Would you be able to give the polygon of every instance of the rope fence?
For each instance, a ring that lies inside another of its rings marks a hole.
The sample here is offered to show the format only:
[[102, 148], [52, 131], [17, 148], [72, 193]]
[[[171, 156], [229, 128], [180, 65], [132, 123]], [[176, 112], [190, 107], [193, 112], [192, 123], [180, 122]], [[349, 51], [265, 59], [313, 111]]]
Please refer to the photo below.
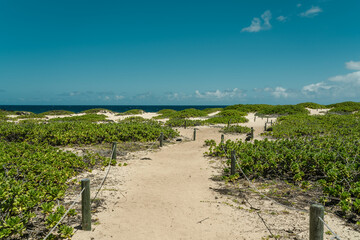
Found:
[[[324, 220], [324, 206], [317, 204], [313, 204], [310, 206], [310, 210], [296, 208], [296, 207], [286, 205], [279, 202], [262, 193], [253, 183], [248, 177], [242, 169], [238, 159], [236, 157], [235, 151], [231, 152], [230, 175], [234, 175], [237, 169], [241, 173], [248, 183], [248, 184], [252, 190], [264, 198], [272, 202], [289, 210], [300, 211], [298, 212], [308, 213], [310, 216], [310, 220], [309, 233], [310, 231], [309, 240], [322, 240], [324, 233], [324, 224], [330, 232], [334, 236], [330, 239], [341, 240], [341, 239], [331, 228]], [[277, 239], [262, 216], [260, 215], [259, 211], [256, 211], [256, 213], [272, 237]], [[226, 148], [224, 146], [224, 136], [222, 133], [221, 138], [221, 146], [225, 154], [228, 155]], [[249, 204], [250, 208], [255, 210], [260, 210], [258, 209], [254, 208], [250, 201], [244, 196], [245, 201]], [[225, 165], [223, 162], [223, 168]]]
[[[109, 174], [111, 168], [111, 164], [114, 159], [116, 159], [116, 153], [117, 143], [113, 141], [112, 148], [110, 158], [106, 173], [97, 188], [95, 196], [90, 200], [90, 179], [81, 179], [81, 190], [72, 203], [68, 209], [56, 224], [43, 239], [44, 240], [48, 239], [54, 231], [59, 225], [67, 215], [74, 207], [81, 197], [82, 219], [81, 226], [82, 224], [82, 230], [91, 231], [91, 203], [96, 199], [102, 188]], [[150, 151], [154, 146], [159, 139], [161, 147], [164, 136], [162, 132], [159, 137], [155, 141], [146, 151]]]

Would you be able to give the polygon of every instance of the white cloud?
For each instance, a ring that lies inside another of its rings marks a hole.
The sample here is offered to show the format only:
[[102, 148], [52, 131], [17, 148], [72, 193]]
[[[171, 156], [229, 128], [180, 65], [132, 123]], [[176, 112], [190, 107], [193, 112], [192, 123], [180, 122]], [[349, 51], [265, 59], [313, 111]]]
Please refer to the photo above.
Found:
[[302, 92], [306, 94], [311, 93], [317, 93], [321, 90], [328, 90], [332, 88], [334, 86], [330, 86], [323, 82], [318, 82], [320, 83], [311, 84], [307, 85], [302, 88]]
[[302, 6], [302, 4], [300, 3], [296, 5], [298, 8]]
[[283, 16], [278, 16], [276, 19], [281, 22], [285, 22], [287, 19], [287, 17]]
[[121, 100], [125, 98], [125, 97], [120, 95], [116, 95], [115, 98], [117, 100]]
[[356, 71], [345, 75], [340, 75], [329, 78], [329, 81], [336, 82], [349, 83], [353, 83], [359, 85], [360, 85], [360, 71]]
[[316, 16], [321, 12], [323, 11], [320, 7], [316, 6], [312, 6], [311, 8], [304, 12], [300, 13], [300, 16], [305, 17], [312, 17]]
[[267, 28], [271, 28], [270, 19], [271, 21], [272, 15], [270, 10], [268, 10], [264, 12], [261, 16], [262, 20], [263, 18], [264, 23], [264, 27]]
[[262, 22], [259, 18], [255, 17], [253, 19], [250, 26], [242, 29], [241, 32], [258, 32], [262, 30], [267, 30], [271, 28], [272, 27], [270, 23], [270, 21], [272, 17], [270, 10], [266, 10], [261, 16], [263, 23]]
[[282, 87], [275, 87], [275, 89], [271, 88], [264, 88], [264, 91], [272, 93], [271, 94], [271, 95], [277, 98], [281, 98], [281, 97], [285, 98], [289, 97], [289, 93], [288, 93], [287, 89], [286, 89]]
[[238, 98], [245, 97], [246, 95], [244, 92], [244, 91], [237, 89], [239, 88], [235, 88], [232, 90], [226, 90], [222, 91], [218, 90], [214, 91], [208, 91], [204, 93], [200, 93], [199, 89], [195, 91], [195, 96], [198, 98], [220, 99], [229, 98]]
[[360, 70], [360, 60], [359, 62], [352, 61], [344, 63], [346, 64], [346, 68], [352, 70]]

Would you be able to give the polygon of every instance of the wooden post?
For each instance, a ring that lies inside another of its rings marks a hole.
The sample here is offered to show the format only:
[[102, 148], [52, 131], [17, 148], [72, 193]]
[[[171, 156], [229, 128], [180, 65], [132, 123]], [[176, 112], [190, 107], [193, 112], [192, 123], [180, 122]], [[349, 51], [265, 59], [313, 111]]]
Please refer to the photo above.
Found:
[[267, 123], [265, 121], [264, 131], [268, 130], [267, 129]]
[[161, 132], [159, 142], [160, 140], [160, 147], [163, 147], [163, 142], [164, 136], [163, 132]]
[[184, 126], [185, 130], [187, 126], [187, 121], [185, 119]]
[[268, 116], [267, 118], [267, 122], [268, 122], [269, 118]]
[[90, 179], [86, 178], [81, 180], [81, 189], [85, 189], [82, 193], [82, 202], [81, 200], [82, 206], [82, 230], [89, 231], [91, 231], [91, 211], [90, 192]]
[[228, 127], [230, 127], [231, 123], [231, 118], [228, 122]]
[[196, 138], [196, 128], [194, 128], [193, 139], [195, 142]]
[[256, 122], [256, 115], [254, 118], [254, 122]]
[[224, 134], [222, 134], [221, 137], [221, 144], [224, 144]]
[[254, 136], [254, 129], [255, 128], [251, 127], [251, 137], [253, 140]]
[[324, 225], [320, 219], [319, 218], [319, 217], [323, 219], [324, 219], [324, 208], [322, 205], [318, 204], [312, 204], [310, 208], [310, 222], [309, 239], [312, 240], [323, 240], [324, 229]]
[[273, 120], [271, 120], [271, 127], [273, 124]]
[[117, 148], [117, 144], [118, 143], [114, 142], [112, 144], [112, 152], [113, 150], [112, 154], [111, 159], [116, 159], [117, 154], [116, 150]]
[[235, 161], [235, 152], [236, 151], [232, 150], [231, 155], [231, 173], [229, 174], [234, 175], [235, 173], [235, 166], [236, 168]]

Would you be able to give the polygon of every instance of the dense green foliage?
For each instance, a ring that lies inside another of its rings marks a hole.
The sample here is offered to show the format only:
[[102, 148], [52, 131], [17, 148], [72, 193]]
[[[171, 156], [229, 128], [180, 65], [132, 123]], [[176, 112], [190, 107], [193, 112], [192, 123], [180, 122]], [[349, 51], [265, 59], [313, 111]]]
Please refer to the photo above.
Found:
[[208, 114], [205, 112], [204, 111], [192, 108], [188, 109], [182, 110], [181, 111], [177, 111], [169, 109], [165, 109], [158, 112], [158, 113], [162, 114], [154, 118], [157, 118], [155, 119], [170, 118], [184, 118], [182, 119], [193, 117], [206, 117]]
[[52, 209], [54, 205], [53, 201], [63, 197], [67, 188], [66, 182], [80, 171], [95, 165], [98, 160], [93, 156], [89, 155], [83, 158], [78, 157], [74, 154], [67, 152], [63, 152], [53, 147], [45, 145], [32, 145], [25, 143], [12, 143], [0, 141], [0, 220], [0, 238], [3, 239], [16, 234], [21, 234], [29, 223], [35, 216], [36, 207], [48, 205], [52, 206], [44, 216], [49, 227], [53, 226], [59, 219], [52, 219], [55, 215]]
[[238, 111], [236, 110], [223, 110], [216, 115], [216, 116], [227, 117], [237, 117], [246, 116], [247, 114], [248, 113]]
[[207, 114], [210, 114], [218, 111], [222, 111], [224, 109], [222, 108], [208, 108], [201, 110]]
[[145, 112], [141, 109], [132, 109], [125, 112], [117, 114], [119, 115], [133, 115], [142, 114]]
[[81, 112], [81, 113], [92, 114], [102, 112], [114, 112], [108, 109], [102, 108], [93, 108], [95, 109], [90, 109], [82, 111]]
[[205, 125], [206, 123], [205, 121], [201, 120], [186, 120], [182, 118], [170, 118], [166, 123], [167, 126], [176, 127], [184, 127], [185, 125], [185, 120], [186, 122], [186, 126], [189, 127], [194, 126], [198, 126]]
[[0, 126], [0, 139], [12, 142], [26, 142], [34, 144], [47, 144], [55, 146], [76, 145], [103, 143], [110, 143], [116, 141], [120, 142], [125, 141], [152, 141], [157, 139], [161, 132], [163, 132], [165, 137], [176, 134], [171, 128], [163, 127], [158, 123], [154, 121], [149, 122], [128, 122], [101, 124], [86, 122], [51, 122], [46, 124], [28, 123], [17, 124], [13, 123], [2, 123]]
[[230, 126], [224, 127], [221, 131], [221, 132], [226, 133], [236, 133], [240, 134], [245, 133], [250, 133], [251, 131], [251, 129], [249, 127], [236, 125], [232, 125]]
[[63, 110], [52, 110], [50, 111], [49, 111], [38, 114], [39, 116], [54, 115], [68, 115], [75, 114], [74, 112]]
[[332, 104], [328, 105], [329, 108], [333, 108], [332, 109], [328, 111], [331, 113], [351, 113], [360, 110], [360, 103], [358, 102], [344, 102], [340, 103]]
[[248, 122], [248, 119], [242, 116], [214, 116], [216, 117], [212, 117], [206, 120], [207, 123], [212, 124], [218, 124], [239, 123], [243, 123]]
[[228, 141], [223, 145], [217, 145], [213, 143], [210, 148], [209, 154], [215, 156], [227, 156], [229, 159], [231, 150], [235, 150], [240, 165], [247, 175], [253, 178], [261, 177], [270, 178], [280, 178], [286, 180], [290, 180], [303, 186], [307, 186], [313, 183], [322, 186], [323, 192], [323, 202], [326, 204], [337, 204], [344, 213], [352, 212], [360, 215], [360, 146], [359, 142], [360, 136], [360, 120], [358, 116], [352, 115], [341, 115], [307, 116], [303, 115], [301, 116], [288, 116], [280, 118], [277, 124], [274, 125], [273, 130], [270, 134], [278, 139], [273, 141], [265, 140], [260, 141], [256, 140], [252, 143], [239, 141], [238, 142]]
[[328, 108], [324, 105], [323, 105], [311, 102], [303, 102], [305, 103], [300, 103], [296, 105], [302, 107], [304, 108], [317, 109], [323, 109]]
[[102, 122], [107, 121], [107, 117], [105, 115], [99, 114], [86, 114], [84, 115], [74, 116], [70, 117], [56, 118], [54, 118], [48, 121], [53, 122], [79, 122], [77, 121], [86, 122]]
[[240, 112], [244, 112], [246, 113], [253, 112], [257, 112], [266, 109], [273, 106], [265, 104], [236, 104], [238, 105], [233, 105], [225, 107], [224, 110], [236, 110]]
[[263, 109], [257, 112], [257, 115], [282, 115], [301, 114], [307, 114], [310, 112], [303, 107], [298, 105], [275, 105]]

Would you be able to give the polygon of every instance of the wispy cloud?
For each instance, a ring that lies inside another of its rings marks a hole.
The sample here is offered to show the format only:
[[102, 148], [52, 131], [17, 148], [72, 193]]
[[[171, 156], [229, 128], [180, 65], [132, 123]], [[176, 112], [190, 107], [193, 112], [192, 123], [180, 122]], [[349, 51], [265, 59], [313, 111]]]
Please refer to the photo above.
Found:
[[270, 23], [270, 21], [272, 17], [271, 11], [270, 10], [266, 10], [261, 16], [261, 19], [256, 17], [254, 17], [252, 21], [250, 26], [242, 29], [241, 32], [258, 32], [263, 30], [267, 30], [271, 28], [272, 27]]
[[302, 88], [302, 92], [305, 94], [314, 93], [318, 93], [322, 90], [328, 90], [332, 88], [334, 86], [330, 86], [328, 85], [324, 82], [318, 82], [320, 83], [311, 84], [307, 85]]
[[218, 90], [214, 91], [207, 91], [203, 93], [202, 93], [198, 90], [195, 91], [195, 97], [199, 98], [212, 99], [226, 99], [241, 98], [246, 96], [245, 92], [244, 91], [237, 88], [235, 88], [231, 90], [226, 90], [222, 91]]
[[285, 98], [289, 97], [289, 93], [287, 89], [277, 86], [279, 87], [271, 88], [264, 88], [265, 93], [266, 92], [269, 92], [273, 97], [278, 98]]
[[83, 100], [87, 101], [90, 100], [94, 100], [96, 99], [102, 101], [107, 101], [116, 100], [118, 101], [124, 99], [125, 97], [121, 95], [115, 93], [111, 91], [96, 92], [92, 91], [73, 91], [69, 92], [65, 92], [58, 95], [59, 96], [62, 98], [67, 98]]
[[282, 16], [278, 16], [276, 19], [280, 22], [285, 22], [287, 19], [287, 17], [280, 15]]
[[354, 70], [360, 70], [360, 61], [356, 62], [354, 61], [350, 61], [345, 63], [347, 69]]
[[320, 7], [316, 6], [312, 6], [311, 8], [304, 12], [300, 13], [300, 16], [303, 17], [308, 17], [308, 18], [316, 16], [321, 12], [323, 11]]
[[[348, 98], [358, 98], [360, 90], [360, 71], [356, 71], [343, 75], [339, 75], [328, 78], [328, 81], [324, 81], [307, 85], [302, 88], [302, 93], [306, 96], [315, 96], [319, 98], [331, 98], [335, 99]], [[360, 70], [360, 62], [350, 61], [345, 63], [346, 68], [353, 70]]]
[[359, 85], [360, 85], [360, 71], [356, 71], [345, 75], [339, 75], [329, 78], [329, 81], [336, 82], [349, 83], [353, 83]]
[[296, 6], [299, 8], [302, 6], [301, 2], [300, 4], [299, 2]]

